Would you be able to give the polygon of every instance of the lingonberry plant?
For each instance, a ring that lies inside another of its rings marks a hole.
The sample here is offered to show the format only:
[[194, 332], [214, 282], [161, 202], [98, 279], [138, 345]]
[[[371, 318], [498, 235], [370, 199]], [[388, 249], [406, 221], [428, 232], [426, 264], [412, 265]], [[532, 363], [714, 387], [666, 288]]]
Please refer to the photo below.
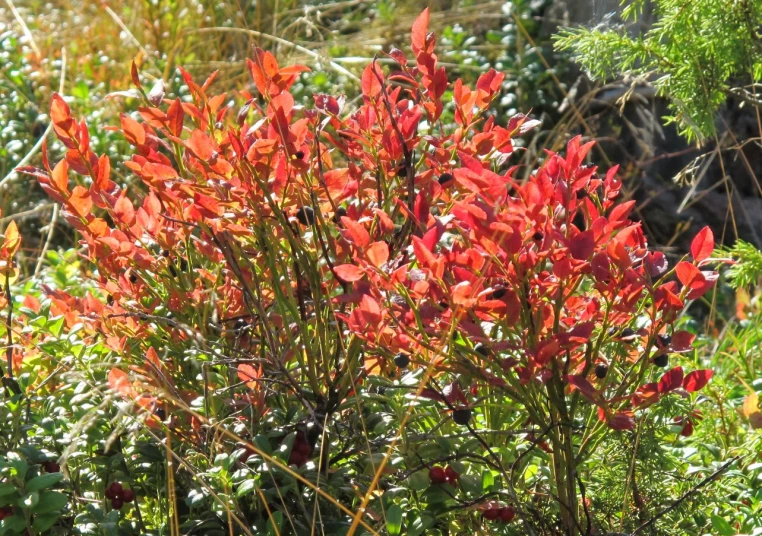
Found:
[[[449, 80], [437, 60], [425, 10], [412, 28], [412, 61], [399, 49], [388, 52], [395, 69], [387, 72], [374, 60], [362, 74], [362, 102], [352, 110], [342, 96], [314, 95], [315, 109], [296, 108], [289, 89], [306, 67], [280, 67], [273, 55], [257, 48], [247, 65], [257, 89], [240, 91], [242, 105], [236, 109], [227, 95], [212, 95], [214, 73], [201, 85], [182, 71], [192, 99], [167, 98], [162, 84], [147, 93], [135, 68], [131, 76], [143, 99], [137, 116], [122, 115], [120, 129], [135, 151], [124, 167], [135, 180], [129, 190], [116, 183], [109, 158], [92, 153], [87, 125], [73, 119], [63, 97], [55, 95], [49, 111], [57, 137], [69, 149], [64, 161], [22, 171], [35, 176], [82, 238], [102, 294], [75, 299], [59, 292], [54, 295], [70, 326], [78, 325], [86, 337], [101, 339], [111, 352], [108, 384], [131, 408], [143, 436], [167, 448], [170, 525], [179, 524], [177, 500], [208, 499], [232, 532], [274, 529], [274, 533], [307, 533], [319, 522], [327, 533], [366, 533], [421, 534], [433, 527], [458, 533], [587, 534], [609, 528], [591, 512], [584, 481], [586, 459], [613, 434], [629, 433], [660, 398], [683, 396], [682, 433], [691, 433], [696, 392], [711, 379], [711, 370], [683, 371], [678, 354], [690, 350], [694, 335], [671, 328], [685, 301], [700, 298], [715, 282], [712, 232], [705, 228], [694, 240], [690, 255], [670, 269], [664, 254], [649, 250], [640, 225], [628, 219], [634, 202], [616, 203], [621, 186], [615, 168], [602, 175], [586, 159], [592, 144], [572, 138], [564, 155], [550, 153], [527, 182], [513, 180], [513, 139], [538, 125], [523, 114], [504, 120], [488, 113], [504, 76], [490, 69], [473, 88]], [[532, 458], [548, 467], [546, 479], [524, 473]], [[454, 109], [454, 125], [440, 121], [445, 105]], [[110, 491], [115, 510], [130, 501]]]

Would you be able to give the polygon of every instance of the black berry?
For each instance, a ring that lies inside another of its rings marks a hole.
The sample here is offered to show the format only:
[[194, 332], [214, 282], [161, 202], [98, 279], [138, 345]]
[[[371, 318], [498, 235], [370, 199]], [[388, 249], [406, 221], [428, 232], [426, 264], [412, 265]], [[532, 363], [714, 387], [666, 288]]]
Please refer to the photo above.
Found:
[[110, 306], [114, 304], [114, 299], [112, 295], [108, 295], [106, 300], [108, 305]]
[[180, 268], [183, 272], [187, 271], [188, 267], [188, 263], [186, 259], [182, 258], [180, 260]]
[[543, 233], [538, 231], [534, 233], [533, 238], [535, 241], [539, 241], [543, 240], [544, 236]]
[[666, 354], [662, 354], [654, 358], [653, 363], [655, 366], [663, 368], [667, 366], [668, 364], [668, 355]]
[[608, 370], [608, 366], [604, 364], [598, 364], [595, 368], [595, 374], [597, 378], [602, 379], [606, 377]]
[[490, 348], [483, 344], [484, 343], [479, 343], [474, 346], [474, 351], [479, 354], [483, 356], [489, 356], [491, 352]]
[[499, 286], [495, 286], [493, 291], [491, 294], [490, 298], [496, 300], [502, 299], [506, 294], [507, 293], [507, 289], [501, 285], [497, 285]]
[[444, 173], [439, 176], [438, 181], [438, 182], [441, 186], [446, 187], [450, 185], [454, 180], [453, 174], [449, 173]]
[[305, 154], [303, 151], [299, 150], [294, 153], [294, 157], [299, 160], [303, 159], [305, 155]]
[[133, 284], [137, 283], [138, 279], [137, 275], [135, 273], [131, 273], [129, 277], [129, 281]]
[[469, 421], [471, 417], [472, 412], [470, 408], [458, 408], [453, 411], [452, 415], [453, 421], [457, 424], [462, 425], [466, 425]]
[[170, 254], [171, 253], [167, 250], [163, 250], [161, 253], [162, 256], [164, 257], [168, 257]]
[[400, 368], [405, 368], [409, 365], [410, 361], [410, 357], [406, 354], [402, 353], [398, 353], [394, 358], [395, 365]]
[[580, 200], [585, 198], [586, 196], [587, 198], [587, 194], [586, 190], [582, 189], [581, 189], [576, 192], [576, 198]]
[[296, 213], [296, 217], [299, 222], [303, 225], [314, 225], [315, 219], [314, 212], [312, 208], [308, 206], [304, 206], [299, 209]]
[[666, 347], [670, 345], [671, 343], [671, 336], [667, 335], [658, 335], [658, 339], [660, 347]]

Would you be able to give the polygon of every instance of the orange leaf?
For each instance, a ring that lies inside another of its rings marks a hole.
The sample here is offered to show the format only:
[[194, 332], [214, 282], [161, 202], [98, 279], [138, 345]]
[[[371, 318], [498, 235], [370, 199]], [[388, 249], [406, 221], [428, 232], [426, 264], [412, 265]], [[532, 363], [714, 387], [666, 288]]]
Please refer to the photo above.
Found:
[[122, 196], [117, 201], [114, 207], [114, 215], [117, 220], [127, 225], [132, 225], [135, 219], [135, 211], [132, 202], [126, 197]]
[[2, 249], [4, 256], [11, 257], [15, 254], [19, 247], [21, 242], [20, 235], [16, 223], [12, 220], [7, 227], [5, 231], [5, 236]]
[[74, 187], [71, 195], [68, 200], [70, 205], [79, 216], [85, 217], [89, 215], [93, 205], [93, 202], [90, 196], [89, 189], [79, 185]]
[[348, 283], [360, 280], [364, 275], [364, 271], [360, 268], [354, 265], [350, 264], [343, 264], [345, 265], [336, 266], [334, 270], [335, 274], [343, 281]]
[[51, 183], [56, 189], [58, 193], [68, 196], [69, 192], [68, 187], [68, 164], [65, 160], [61, 160], [52, 171], [51, 176]]
[[122, 113], [120, 117], [121, 121], [122, 129], [127, 140], [131, 144], [137, 146], [141, 146], [145, 144], [145, 131], [139, 123], [127, 115]]
[[745, 398], [742, 409], [744, 415], [750, 422], [753, 429], [758, 429], [762, 428], [762, 412], [760, 412], [758, 395], [756, 393], [752, 393]]
[[113, 368], [108, 375], [108, 383], [111, 388], [125, 398], [134, 400], [137, 396], [137, 394], [133, 388], [128, 376], [125, 372], [117, 368]]
[[368, 260], [377, 268], [381, 268], [387, 261], [389, 257], [389, 246], [384, 242], [376, 242], [367, 247], [367, 252]]

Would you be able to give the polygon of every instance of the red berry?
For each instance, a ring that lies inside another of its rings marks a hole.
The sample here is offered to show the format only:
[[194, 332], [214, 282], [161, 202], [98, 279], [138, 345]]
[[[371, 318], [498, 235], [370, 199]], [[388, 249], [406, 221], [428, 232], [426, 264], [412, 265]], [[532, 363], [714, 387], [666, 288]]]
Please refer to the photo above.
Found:
[[125, 489], [122, 494], [122, 501], [125, 503], [129, 503], [133, 502], [135, 498], [135, 494], [133, 490], [131, 489]]
[[299, 451], [295, 449], [292, 449], [289, 459], [288, 464], [293, 465], [300, 467], [307, 463], [307, 457]]
[[294, 448], [300, 452], [307, 459], [312, 453], [313, 449], [308, 442], [305, 440], [294, 446]]
[[441, 466], [435, 466], [430, 469], [429, 474], [430, 480], [432, 484], [442, 484], [447, 481], [447, 477], [446, 472]]
[[108, 491], [110, 491], [112, 499], [120, 497], [123, 491], [123, 487], [121, 483], [117, 482], [113, 482], [108, 489]]
[[507, 506], [499, 509], [499, 516], [502, 522], [505, 523], [512, 521], [515, 516], [514, 510], [511, 506]]
[[487, 519], [490, 520], [494, 520], [498, 518], [499, 514], [499, 509], [495, 508], [489, 508], [483, 512], [483, 516]]
[[123, 504], [123, 500], [119, 497], [114, 497], [111, 501], [112, 508], [118, 510], [122, 508]]
[[457, 481], [459, 476], [459, 475], [452, 467], [448, 465], [445, 470], [446, 477], [449, 482], [453, 483]]
[[45, 463], [43, 467], [46, 472], [49, 473], [55, 473], [60, 472], [60, 465], [54, 461], [50, 461]]

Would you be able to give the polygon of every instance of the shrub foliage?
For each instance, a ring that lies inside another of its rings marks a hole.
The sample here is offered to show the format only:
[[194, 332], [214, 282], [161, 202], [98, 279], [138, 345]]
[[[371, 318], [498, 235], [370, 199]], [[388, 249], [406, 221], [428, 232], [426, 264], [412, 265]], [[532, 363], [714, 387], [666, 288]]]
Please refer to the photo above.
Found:
[[[136, 68], [131, 76], [143, 99], [136, 116], [122, 115], [119, 130], [135, 150], [125, 166], [139, 181], [128, 191], [120, 185], [108, 157], [93, 153], [87, 126], [73, 118], [63, 96], [54, 95], [49, 112], [56, 134], [69, 151], [61, 162], [21, 170], [36, 177], [81, 237], [95, 288], [77, 295], [47, 288], [51, 309], [96, 358], [89, 380], [105, 407], [113, 399], [120, 409], [100, 424], [112, 432], [97, 456], [106, 457], [107, 470], [92, 471], [93, 459], [57, 455], [76, 492], [100, 504], [80, 511], [76, 526], [110, 523], [129, 533], [167, 530], [172, 534], [286, 534], [433, 533], [578, 534], [609, 530], [614, 522], [592, 510], [586, 491], [587, 461], [602, 443], [637, 429], [660, 399], [680, 400], [679, 432], [690, 436], [697, 418], [695, 394], [713, 375], [709, 370], [683, 370], [679, 354], [690, 350], [694, 335], [672, 328], [679, 311], [714, 285], [711, 230], [697, 234], [690, 255], [670, 269], [663, 254], [649, 250], [640, 225], [627, 219], [634, 202], [615, 204], [621, 187], [614, 168], [602, 177], [585, 161], [592, 144], [572, 138], [564, 155], [551, 153], [525, 183], [513, 179], [512, 141], [537, 123], [519, 114], [500, 127], [488, 113], [504, 76], [490, 69], [471, 89], [458, 80], [452, 85], [437, 60], [425, 10], [412, 26], [412, 61], [400, 49], [389, 52], [396, 69], [386, 73], [374, 60], [362, 73], [362, 101], [355, 107], [338, 95], [314, 95], [314, 109], [296, 107], [289, 89], [306, 67], [281, 67], [270, 53], [258, 49], [247, 63], [257, 91], [241, 91], [241, 107], [212, 92], [214, 74], [201, 84], [182, 72], [193, 99], [168, 99], [160, 83], [146, 92]], [[22, 533], [38, 519], [22, 480], [7, 493], [0, 487], [0, 505], [8, 507], [8, 534]], [[9, 271], [18, 238], [7, 231], [1, 257]], [[40, 468], [45, 456], [15, 449], [12, 456]], [[454, 123], [441, 122], [445, 95], [452, 96]], [[625, 493], [654, 517], [660, 506]]]

